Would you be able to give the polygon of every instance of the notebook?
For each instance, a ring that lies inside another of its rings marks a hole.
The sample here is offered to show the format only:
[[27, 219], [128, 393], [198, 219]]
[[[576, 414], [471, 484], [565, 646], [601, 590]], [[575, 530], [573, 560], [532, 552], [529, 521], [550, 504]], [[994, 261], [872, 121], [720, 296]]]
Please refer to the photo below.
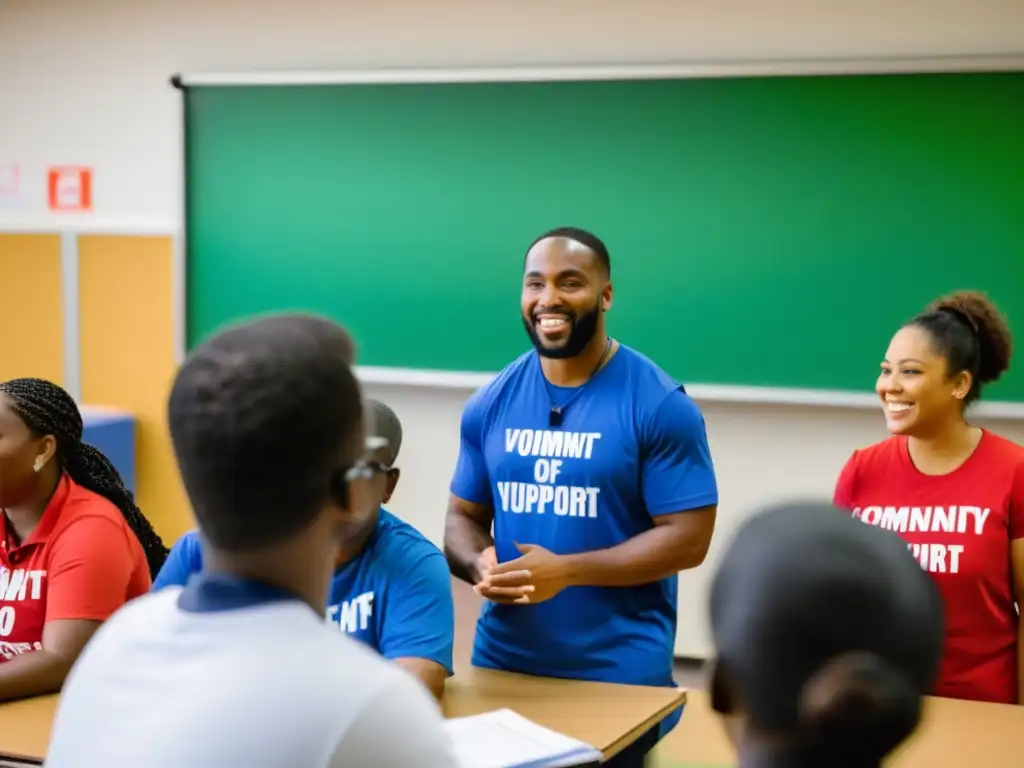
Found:
[[453, 745], [457, 759], [462, 768], [579, 768], [598, 765], [602, 757], [601, 752], [590, 745], [543, 727], [509, 709], [501, 709], [477, 715], [446, 720], [445, 726]]

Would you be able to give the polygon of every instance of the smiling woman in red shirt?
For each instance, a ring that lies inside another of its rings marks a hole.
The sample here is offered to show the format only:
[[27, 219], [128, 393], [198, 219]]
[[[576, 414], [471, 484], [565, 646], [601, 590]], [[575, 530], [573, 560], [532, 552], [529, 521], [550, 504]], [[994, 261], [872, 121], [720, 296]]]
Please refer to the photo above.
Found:
[[943, 595], [946, 613], [945, 653], [935, 694], [945, 697], [1003, 703], [1022, 703], [1024, 664], [1024, 626], [1015, 606], [1024, 596], [1024, 448], [996, 434], [969, 424], [964, 409], [980, 396], [982, 385], [997, 380], [1010, 364], [1011, 340], [1008, 324], [985, 295], [974, 292], [960, 292], [939, 300], [897, 332], [889, 345], [876, 386], [892, 438], [855, 452], [841, 473], [833, 500], [866, 523], [892, 530], [903, 538], [924, 569], [931, 574]]
[[0, 383], [0, 551], [0, 701], [57, 691], [87, 641], [104, 620], [127, 601], [148, 592], [152, 576], [166, 557], [167, 549], [137, 507], [114, 467], [99, 451], [82, 443], [83, 421], [74, 400], [59, 386], [39, 379], [19, 379]]

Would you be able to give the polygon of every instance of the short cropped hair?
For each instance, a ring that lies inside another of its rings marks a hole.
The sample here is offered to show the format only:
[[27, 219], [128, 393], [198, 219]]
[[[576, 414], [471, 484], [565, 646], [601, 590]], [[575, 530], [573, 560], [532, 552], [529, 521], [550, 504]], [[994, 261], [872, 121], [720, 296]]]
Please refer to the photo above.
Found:
[[603, 267], [606, 275], [610, 278], [611, 274], [611, 263], [610, 254], [604, 242], [596, 235], [579, 227], [565, 226], [560, 226], [547, 231], [535, 238], [527, 249], [526, 256], [538, 242], [552, 238], [562, 238], [572, 240], [586, 247]]
[[376, 399], [366, 399], [364, 403], [364, 411], [368, 415], [367, 432], [372, 435], [386, 439], [388, 443], [388, 464], [392, 466], [396, 463], [402, 443], [403, 431], [400, 420], [393, 410], [386, 404]]
[[361, 389], [351, 369], [355, 348], [347, 331], [331, 320], [312, 315], [282, 313], [227, 327], [197, 347], [175, 376], [168, 409], [170, 432], [183, 481], [201, 532], [210, 545], [227, 552], [251, 550], [284, 541], [311, 523], [329, 501], [334, 477], [356, 461], [364, 446]]

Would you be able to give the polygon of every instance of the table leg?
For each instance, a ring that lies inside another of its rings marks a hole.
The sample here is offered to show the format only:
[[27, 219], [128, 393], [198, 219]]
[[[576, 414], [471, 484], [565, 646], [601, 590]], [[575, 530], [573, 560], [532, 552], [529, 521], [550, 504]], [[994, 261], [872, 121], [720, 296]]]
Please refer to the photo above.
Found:
[[602, 764], [603, 768], [645, 768], [648, 764], [648, 754], [656, 745], [659, 739], [659, 724], [647, 731], [634, 742]]

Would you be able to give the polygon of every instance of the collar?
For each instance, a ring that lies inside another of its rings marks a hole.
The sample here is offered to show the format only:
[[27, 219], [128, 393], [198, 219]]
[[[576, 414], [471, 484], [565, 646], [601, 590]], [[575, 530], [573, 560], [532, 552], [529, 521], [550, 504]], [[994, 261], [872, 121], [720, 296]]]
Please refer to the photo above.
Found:
[[201, 572], [190, 578], [177, 600], [178, 608], [191, 613], [210, 613], [237, 610], [284, 602], [302, 602], [297, 596], [286, 590], [259, 581], [236, 578], [225, 574]]
[[[288, 601], [302, 601], [297, 596], [286, 590], [259, 581], [242, 579], [219, 573], [211, 573], [203, 570], [190, 577], [176, 603], [184, 611], [195, 613], [205, 613], [229, 611]], [[357, 560], [377, 541], [383, 521], [390, 515], [380, 506], [378, 522], [362, 550], [351, 559], [335, 570], [335, 574], [340, 573]]]
[[12, 550], [24, 547], [45, 544], [49, 539], [57, 525], [63, 508], [75, 484], [67, 473], [62, 473], [54, 492], [51, 496], [38, 523], [28, 539], [13, 547], [9, 543], [9, 537], [13, 532], [9, 530], [6, 514], [0, 515], [0, 540], [5, 548]]

